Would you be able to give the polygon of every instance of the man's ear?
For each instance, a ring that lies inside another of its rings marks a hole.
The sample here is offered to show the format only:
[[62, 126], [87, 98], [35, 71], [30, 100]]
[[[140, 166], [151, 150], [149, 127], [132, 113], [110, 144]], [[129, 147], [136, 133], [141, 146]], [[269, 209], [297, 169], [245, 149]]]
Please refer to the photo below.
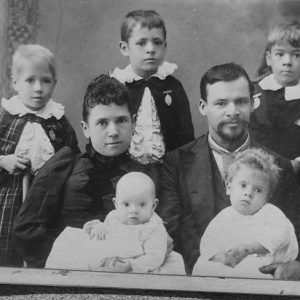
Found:
[[271, 64], [271, 55], [270, 51], [266, 51], [265, 56], [266, 62], [269, 67]]
[[121, 54], [123, 54], [125, 56], [129, 56], [128, 43], [124, 41], [120, 41], [119, 44], [119, 46]]
[[87, 139], [90, 138], [89, 128], [88, 124], [84, 121], [81, 121], [81, 125], [82, 129], [84, 135]]
[[207, 103], [202, 99], [200, 99], [199, 106], [199, 111], [201, 115], [206, 116], [207, 112], [206, 114]]
[[253, 96], [250, 100], [250, 105], [251, 105], [250, 110], [251, 114], [260, 104], [260, 100], [259, 98], [255, 98], [254, 100]]

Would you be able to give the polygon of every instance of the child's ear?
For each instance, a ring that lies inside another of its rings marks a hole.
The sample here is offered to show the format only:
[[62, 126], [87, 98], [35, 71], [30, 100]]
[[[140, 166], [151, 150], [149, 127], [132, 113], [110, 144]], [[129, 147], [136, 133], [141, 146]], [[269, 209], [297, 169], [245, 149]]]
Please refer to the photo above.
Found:
[[271, 55], [270, 51], [266, 51], [265, 56], [266, 62], [269, 67], [271, 64]]
[[207, 103], [202, 99], [200, 99], [199, 106], [199, 111], [201, 115], [206, 116], [207, 113], [206, 112]]
[[115, 207], [116, 207], [116, 198], [114, 197], [113, 196], [112, 200]]
[[11, 83], [14, 90], [17, 91], [16, 87], [17, 83], [17, 82], [16, 78], [12, 77], [11, 79]]
[[226, 182], [226, 195], [230, 196], [228, 195], [230, 195], [231, 183], [227, 181]]
[[153, 212], [155, 210], [159, 202], [158, 198], [157, 200], [156, 198], [153, 203]]
[[82, 129], [84, 135], [87, 139], [90, 138], [89, 128], [88, 124], [84, 121], [81, 121], [81, 125]]
[[124, 41], [120, 41], [119, 44], [119, 46], [121, 54], [125, 55], [123, 56], [127, 56], [129, 55], [128, 44], [128, 43]]

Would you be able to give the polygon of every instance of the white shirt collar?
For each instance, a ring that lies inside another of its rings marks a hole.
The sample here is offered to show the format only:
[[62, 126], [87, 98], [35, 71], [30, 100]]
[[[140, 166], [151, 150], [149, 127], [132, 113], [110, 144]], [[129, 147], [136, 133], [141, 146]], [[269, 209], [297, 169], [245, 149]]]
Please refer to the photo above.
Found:
[[212, 149], [212, 153], [216, 162], [218, 168], [222, 178], [225, 182], [225, 177], [223, 165], [223, 160], [221, 152], [222, 153], [236, 153], [240, 151], [245, 148], [247, 144], [250, 144], [250, 135], [248, 134], [246, 141], [238, 148], [235, 151], [231, 152], [217, 144], [212, 138], [210, 134], [208, 134], [208, 138], [209, 142], [215, 149]]
[[[136, 74], [133, 70], [131, 65], [129, 65], [124, 69], [115, 68], [111, 74], [110, 73], [110, 77], [114, 77], [122, 83], [131, 83], [131, 82], [143, 79], [142, 77]], [[172, 74], [177, 68], [177, 65], [173, 63], [163, 62], [158, 68], [157, 72], [150, 77], [157, 77], [162, 80], [163, 80], [168, 76]]]
[[[260, 87], [264, 90], [270, 90], [275, 91], [281, 89], [283, 86], [276, 82], [275, 78], [273, 73], [264, 78], [258, 83]], [[296, 85], [292, 86], [286, 86], [285, 89], [285, 100], [288, 101], [296, 99], [300, 99], [300, 80]]]
[[25, 106], [20, 100], [18, 96], [17, 95], [12, 97], [8, 100], [4, 98], [3, 97], [1, 103], [3, 108], [13, 115], [17, 115], [21, 117], [29, 113], [45, 119], [51, 118], [53, 116], [57, 119], [59, 120], [64, 114], [64, 106], [61, 104], [54, 101], [50, 99], [44, 107], [37, 111], [34, 111]]

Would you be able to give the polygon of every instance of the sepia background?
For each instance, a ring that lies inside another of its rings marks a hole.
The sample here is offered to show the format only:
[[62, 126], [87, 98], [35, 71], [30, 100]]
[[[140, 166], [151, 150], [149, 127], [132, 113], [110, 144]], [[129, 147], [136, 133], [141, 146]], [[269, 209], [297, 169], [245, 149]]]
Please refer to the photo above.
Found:
[[[125, 67], [128, 62], [119, 52], [120, 26], [122, 19], [130, 10], [141, 9], [153, 9], [160, 13], [166, 23], [168, 47], [166, 61], [177, 63], [178, 69], [174, 74], [183, 84], [189, 99], [197, 137], [206, 131], [206, 122], [198, 114], [199, 84], [201, 76], [207, 69], [214, 65], [232, 61], [243, 65], [253, 79], [262, 57], [268, 32], [273, 26], [282, 21], [300, 18], [300, 0], [294, 0], [0, 0], [0, 97], [11, 97], [13, 92], [10, 83], [11, 56], [17, 46], [23, 43], [36, 43], [46, 46], [56, 55], [58, 73], [58, 82], [53, 99], [65, 105], [66, 114], [76, 131], [82, 151], [85, 143], [80, 126], [82, 101], [88, 82], [101, 73], [105, 73], [117, 67]], [[104, 298], [123, 299], [132, 298], [145, 299], [141, 295], [141, 291], [134, 292], [115, 291], [111, 298], [111, 292], [101, 290]], [[232, 299], [230, 295], [226, 297], [221, 295], [191, 294], [190, 298], [221, 299]], [[18, 293], [33, 294], [36, 288], [20, 287]], [[12, 290], [18, 291], [17, 287], [2, 287], [2, 294], [13, 294]], [[50, 293], [54, 290], [44, 288], [40, 293]], [[70, 290], [57, 290], [56, 293], [70, 293]], [[152, 291], [145, 298], [156, 298]], [[71, 300], [79, 290], [72, 290]], [[160, 298], [166, 295], [161, 292], [156, 295]], [[179, 293], [179, 298], [188, 294]], [[253, 295], [246, 299], [257, 299]], [[80, 292], [90, 294], [91, 290]], [[270, 299], [264, 295], [263, 299]]]
[[54, 52], [57, 60], [58, 74], [58, 82], [53, 99], [66, 105], [66, 113], [75, 129], [82, 149], [85, 143], [80, 126], [82, 100], [88, 82], [100, 73], [105, 73], [117, 67], [125, 67], [128, 62], [119, 52], [118, 43], [120, 39], [120, 26], [122, 19], [130, 10], [139, 9], [153, 9], [160, 13], [166, 23], [168, 47], [166, 57], [166, 61], [177, 63], [178, 69], [174, 74], [183, 84], [190, 101], [194, 125], [198, 136], [207, 130], [205, 122], [198, 114], [199, 90], [198, 86], [202, 74], [209, 68], [214, 65], [233, 61], [243, 65], [249, 73], [253, 77], [261, 59], [265, 46], [265, 42], [269, 29], [282, 20], [299, 18], [300, 12], [300, 0], [294, 0], [50, 0], [0, 0], [0, 46], [1, 74], [1, 96], [8, 97], [12, 94], [10, 83], [10, 68], [11, 56], [16, 47], [22, 43], [38, 43], [47, 47]]

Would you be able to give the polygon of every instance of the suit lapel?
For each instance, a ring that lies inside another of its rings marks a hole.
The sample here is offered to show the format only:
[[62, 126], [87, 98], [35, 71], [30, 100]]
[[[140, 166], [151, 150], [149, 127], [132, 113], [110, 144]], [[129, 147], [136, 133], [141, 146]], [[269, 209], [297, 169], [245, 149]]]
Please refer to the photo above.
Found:
[[207, 136], [203, 136], [197, 140], [197, 141], [191, 149], [187, 152], [183, 151], [180, 153], [181, 157], [183, 178], [185, 180], [186, 188], [186, 193], [188, 201], [188, 204], [191, 208], [196, 223], [204, 230], [210, 220], [214, 217], [215, 213], [214, 184], [212, 168], [212, 161], [211, 152], [208, 146], [207, 140]]

